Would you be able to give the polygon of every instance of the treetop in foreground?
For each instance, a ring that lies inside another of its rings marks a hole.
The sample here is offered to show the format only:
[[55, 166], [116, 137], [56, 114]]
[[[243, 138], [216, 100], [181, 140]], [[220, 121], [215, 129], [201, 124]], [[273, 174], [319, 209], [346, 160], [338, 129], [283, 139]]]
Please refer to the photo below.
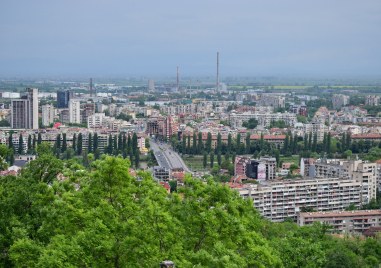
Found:
[[340, 263], [351, 265], [345, 267], [373, 267], [381, 261], [381, 241], [376, 239], [359, 240], [334, 238], [325, 234], [325, 226], [299, 227], [292, 223], [271, 223], [260, 217], [250, 200], [246, 200], [227, 187], [210, 180], [206, 182], [187, 177], [177, 192], [169, 194], [145, 172], [139, 172], [135, 178], [129, 174], [130, 161], [119, 157], [106, 156], [94, 162], [86, 169], [73, 160], [61, 161], [48, 152], [40, 150], [39, 158], [31, 162], [18, 177], [0, 177], [0, 246], [2, 250], [0, 257], [0, 266], [7, 267], [157, 267], [162, 260], [171, 260], [179, 267], [340, 267]]

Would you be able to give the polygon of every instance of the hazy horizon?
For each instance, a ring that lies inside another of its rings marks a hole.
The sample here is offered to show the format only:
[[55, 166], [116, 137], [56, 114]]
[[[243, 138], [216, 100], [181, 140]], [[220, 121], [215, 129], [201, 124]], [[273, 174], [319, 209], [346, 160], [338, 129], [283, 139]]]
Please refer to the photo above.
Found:
[[69, 0], [61, 2], [42, 0], [31, 1], [19, 0], [0, 4], [0, 77], [174, 77], [176, 72], [176, 66], [180, 66], [180, 75], [184, 77], [214, 76], [216, 71], [216, 52], [220, 51], [220, 72], [222, 77], [234, 76], [241, 77], [250, 76], [305, 77], [376, 78], [381, 75], [381, 51], [378, 47], [381, 40], [379, 26], [381, 22], [381, 2], [373, 0], [362, 2], [352, 0], [326, 1], [258, 1], [240, 0], [233, 3], [214, 0], [183, 2], [166, 0], [149, 2], [112, 0], [108, 1], [77, 1]]

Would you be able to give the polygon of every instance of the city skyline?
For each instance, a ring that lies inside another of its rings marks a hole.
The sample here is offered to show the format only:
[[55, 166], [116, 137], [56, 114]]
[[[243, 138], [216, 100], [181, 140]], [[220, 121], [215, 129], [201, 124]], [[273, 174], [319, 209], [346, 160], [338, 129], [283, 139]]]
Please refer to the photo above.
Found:
[[380, 75], [381, 53], [376, 47], [380, 40], [378, 28], [381, 22], [381, 3], [374, 1], [363, 3], [356, 1], [335, 2], [323, 1], [308, 3], [300, 1], [242, 1], [231, 3], [215, 1], [193, 1], [189, 4], [170, 1], [151, 2], [117, 1], [102, 2], [94, 1], [55, 3], [41, 0], [32, 2], [24, 1], [3, 4], [0, 13], [0, 33], [3, 38], [0, 48], [0, 76], [22, 77], [73, 76], [91, 77], [104, 76], [174, 76], [178, 65], [180, 69], [180, 76], [214, 76], [216, 71], [215, 61], [216, 51], [220, 52], [220, 76], [259, 76], [264, 75], [287, 76], [372, 77]]

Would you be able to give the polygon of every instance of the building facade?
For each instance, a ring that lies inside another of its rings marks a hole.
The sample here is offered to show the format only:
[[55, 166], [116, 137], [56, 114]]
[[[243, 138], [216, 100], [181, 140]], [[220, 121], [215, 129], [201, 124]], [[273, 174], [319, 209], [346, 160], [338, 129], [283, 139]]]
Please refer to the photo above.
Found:
[[34, 88], [27, 88], [26, 93], [22, 95], [20, 99], [13, 99], [11, 102], [11, 127], [15, 129], [39, 129], [38, 114], [38, 89]]
[[43, 105], [42, 108], [42, 124], [43, 126], [47, 126], [51, 125], [54, 121], [55, 113], [55, 109], [53, 105]]
[[81, 118], [80, 101], [78, 100], [70, 100], [69, 103], [69, 123], [73, 123], [80, 124], [81, 122]]
[[326, 212], [303, 212], [298, 214], [297, 218], [297, 222], [299, 226], [303, 226], [312, 224], [315, 222], [319, 222], [325, 224], [327, 224], [332, 227], [332, 232], [337, 233], [362, 233], [372, 227], [381, 227], [381, 210], [356, 210], [352, 211]]
[[254, 205], [263, 217], [275, 222], [281, 222], [288, 218], [296, 220], [299, 212], [305, 208], [312, 209], [319, 212], [328, 211], [339, 211], [345, 210], [348, 206], [353, 205], [358, 208], [365, 203], [361, 202], [363, 193], [361, 183], [352, 179], [325, 178], [319, 179], [286, 180], [278, 181], [268, 181], [262, 184], [251, 184], [239, 189], [239, 193], [242, 197], [253, 199]]
[[68, 108], [69, 106], [69, 102], [72, 98], [74, 93], [68, 90], [60, 90], [58, 91], [57, 92], [57, 108], [60, 109]]
[[332, 104], [334, 109], [337, 110], [349, 104], [350, 97], [346, 95], [340, 94], [334, 94], [332, 97]]

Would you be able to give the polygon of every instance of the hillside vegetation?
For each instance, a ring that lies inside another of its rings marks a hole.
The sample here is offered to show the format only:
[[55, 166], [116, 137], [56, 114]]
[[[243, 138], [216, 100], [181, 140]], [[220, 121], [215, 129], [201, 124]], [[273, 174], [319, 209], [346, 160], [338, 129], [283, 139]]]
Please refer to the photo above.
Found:
[[142, 172], [132, 177], [129, 172], [130, 162], [120, 157], [105, 156], [100, 160], [93, 161], [88, 170], [73, 160], [62, 161], [54, 157], [49, 151], [40, 152], [39, 158], [28, 165], [18, 177], [0, 177], [0, 266], [5, 267], [158, 267], [162, 260], [173, 260], [177, 267], [377, 267], [381, 261], [381, 239], [336, 238], [326, 234], [327, 226], [317, 225], [301, 228], [290, 222], [276, 224], [263, 219], [254, 208], [251, 201], [243, 199], [234, 191], [213, 181], [203, 182], [189, 177], [176, 193], [168, 194], [165, 189], [155, 182], [148, 173]]

